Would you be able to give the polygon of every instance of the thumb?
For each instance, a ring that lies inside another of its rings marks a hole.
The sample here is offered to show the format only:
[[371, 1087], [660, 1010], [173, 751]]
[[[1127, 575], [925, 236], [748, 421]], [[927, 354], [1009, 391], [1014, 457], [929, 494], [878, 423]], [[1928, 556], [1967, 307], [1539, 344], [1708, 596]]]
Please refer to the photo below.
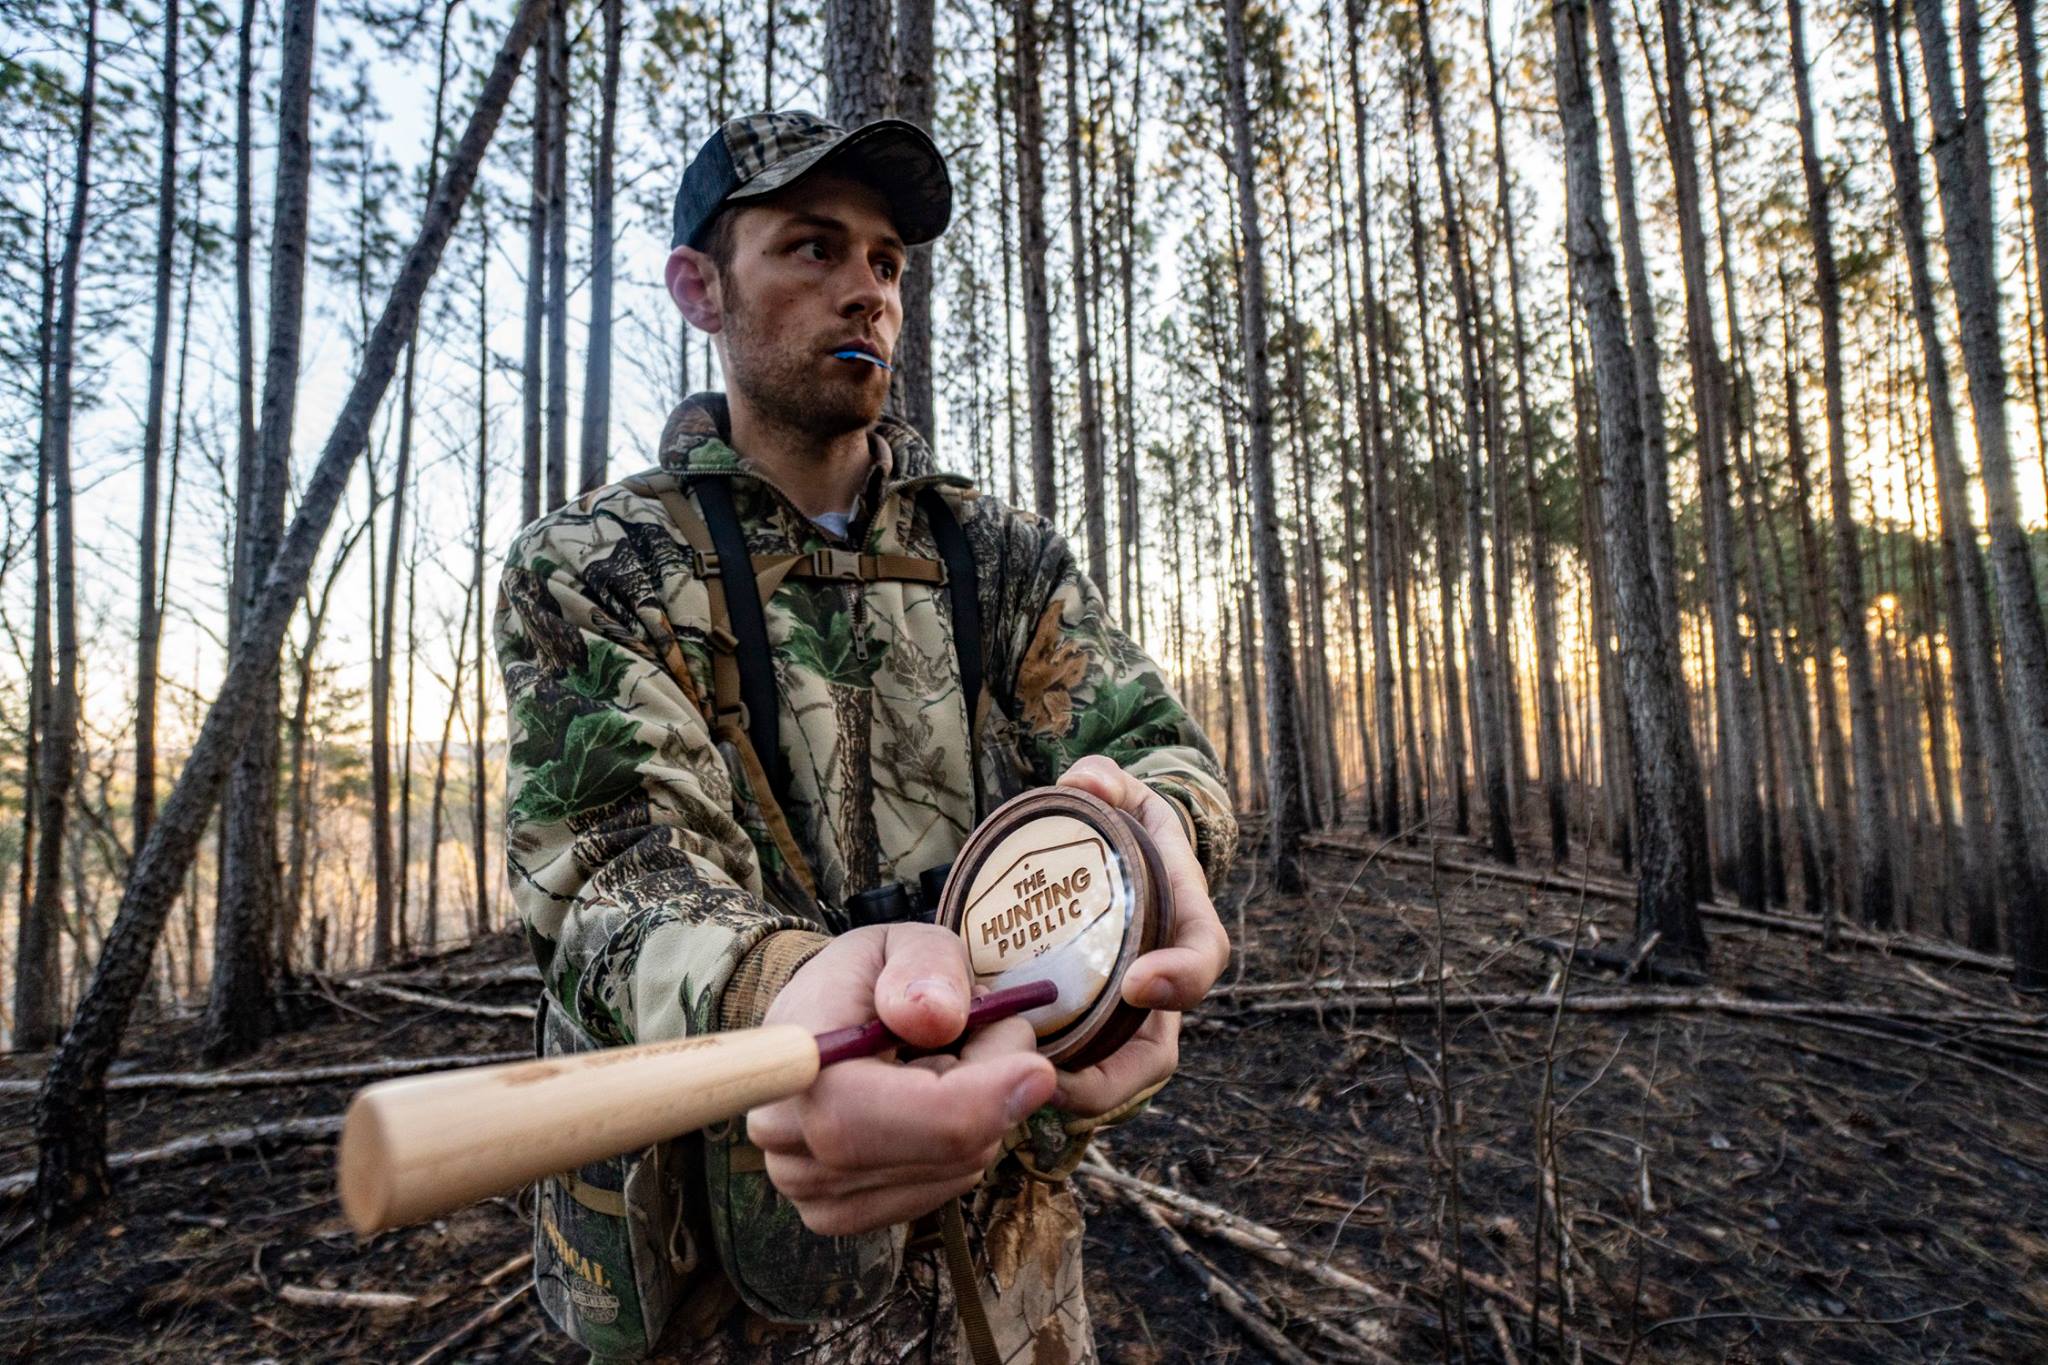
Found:
[[930, 924], [889, 925], [883, 968], [875, 983], [874, 1000], [877, 1015], [889, 1030], [911, 1045], [923, 1048], [941, 1048], [959, 1037], [966, 1025], [971, 986], [965, 943], [957, 934]]

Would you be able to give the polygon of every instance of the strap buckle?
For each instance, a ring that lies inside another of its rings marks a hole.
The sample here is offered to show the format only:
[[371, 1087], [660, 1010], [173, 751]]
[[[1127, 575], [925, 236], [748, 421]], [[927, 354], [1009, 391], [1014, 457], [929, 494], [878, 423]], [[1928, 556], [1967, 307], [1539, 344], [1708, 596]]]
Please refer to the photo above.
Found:
[[812, 554], [812, 571], [819, 577], [839, 580], [858, 581], [864, 577], [861, 565], [862, 556], [856, 551], [825, 547]]

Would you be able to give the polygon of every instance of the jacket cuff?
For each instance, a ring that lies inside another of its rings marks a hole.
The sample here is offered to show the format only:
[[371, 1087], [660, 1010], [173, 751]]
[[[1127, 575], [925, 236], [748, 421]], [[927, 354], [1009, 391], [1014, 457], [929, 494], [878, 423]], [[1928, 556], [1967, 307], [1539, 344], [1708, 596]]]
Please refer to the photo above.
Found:
[[1200, 842], [1200, 830], [1193, 813], [1191, 797], [1182, 784], [1167, 780], [1155, 780], [1147, 783], [1151, 790], [1163, 798], [1178, 820], [1186, 837], [1190, 849], [1194, 851], [1206, 870], [1207, 864]]
[[794, 974], [831, 941], [827, 934], [800, 930], [780, 930], [767, 935], [742, 957], [720, 997], [719, 1026], [723, 1032], [758, 1026], [778, 994]]

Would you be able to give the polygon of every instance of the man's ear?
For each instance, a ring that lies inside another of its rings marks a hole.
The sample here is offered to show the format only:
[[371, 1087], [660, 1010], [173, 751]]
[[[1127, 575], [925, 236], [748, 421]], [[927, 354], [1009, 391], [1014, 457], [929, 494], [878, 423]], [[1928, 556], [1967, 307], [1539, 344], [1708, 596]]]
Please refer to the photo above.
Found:
[[723, 310], [717, 266], [708, 254], [686, 245], [677, 245], [665, 262], [665, 282], [669, 293], [686, 320], [700, 331], [713, 334], [722, 330]]

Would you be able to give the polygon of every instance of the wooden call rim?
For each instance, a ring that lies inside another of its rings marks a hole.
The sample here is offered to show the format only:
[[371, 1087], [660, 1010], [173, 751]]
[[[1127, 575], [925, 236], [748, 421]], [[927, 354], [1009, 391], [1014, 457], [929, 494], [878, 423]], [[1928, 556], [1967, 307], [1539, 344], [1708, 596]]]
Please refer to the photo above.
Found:
[[1021, 794], [997, 809], [972, 832], [957, 857], [938, 904], [937, 924], [961, 934], [968, 896], [989, 855], [1022, 825], [1049, 816], [1068, 816], [1081, 822], [1103, 838], [1122, 873], [1130, 900], [1117, 957], [1102, 989], [1079, 1017], [1039, 1041], [1039, 1051], [1058, 1068], [1076, 1069], [1097, 1063], [1128, 1041], [1151, 1011], [1123, 1002], [1120, 983], [1134, 958], [1171, 940], [1171, 900], [1166, 895], [1163, 869], [1149, 835], [1135, 818], [1085, 791], [1068, 787], [1045, 787]]

